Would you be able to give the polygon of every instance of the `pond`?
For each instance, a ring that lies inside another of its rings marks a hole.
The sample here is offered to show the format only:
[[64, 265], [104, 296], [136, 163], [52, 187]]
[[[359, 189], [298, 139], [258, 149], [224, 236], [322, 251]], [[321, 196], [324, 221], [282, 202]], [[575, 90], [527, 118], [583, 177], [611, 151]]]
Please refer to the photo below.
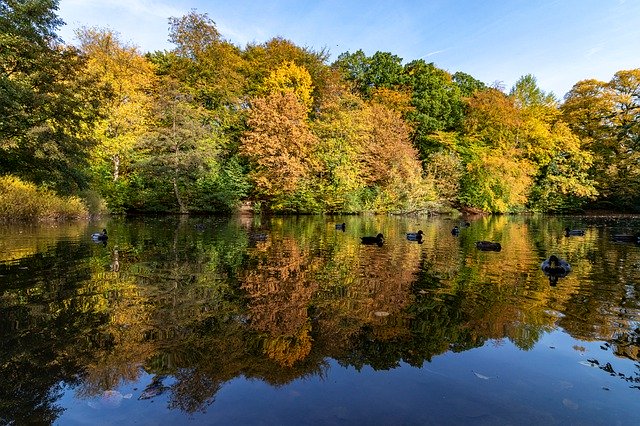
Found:
[[[612, 240], [614, 234], [632, 234], [640, 230], [640, 216], [500, 216], [469, 218], [469, 223], [441, 218], [371, 216], [239, 217], [146, 217], [49, 226], [1, 226], [0, 239], [0, 424], [280, 424], [284, 425], [365, 424], [640, 424], [640, 245]], [[571, 264], [570, 273], [552, 280], [539, 267], [552, 253]], [[384, 235], [384, 244], [361, 245], [360, 236]], [[500, 242], [501, 251], [478, 250], [476, 241]], [[107, 228], [107, 242], [92, 242], [91, 233]], [[406, 232], [424, 231], [420, 243], [406, 239]], [[584, 235], [565, 236], [564, 227], [586, 230]], [[458, 236], [450, 231], [458, 224]]]

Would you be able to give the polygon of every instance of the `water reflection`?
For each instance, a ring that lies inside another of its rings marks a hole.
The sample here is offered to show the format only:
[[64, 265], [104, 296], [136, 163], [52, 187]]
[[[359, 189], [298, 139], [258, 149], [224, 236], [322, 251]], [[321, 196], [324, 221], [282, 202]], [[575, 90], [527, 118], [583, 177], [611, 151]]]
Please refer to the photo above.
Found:
[[[6, 383], [0, 389], [0, 418], [3, 423], [54, 423], [70, 407], [59, 402], [68, 394], [91, 409], [132, 407], [134, 402], [166, 401], [167, 409], [187, 413], [206, 413], [224, 385], [240, 377], [259, 380], [277, 387], [313, 377], [327, 377], [331, 362], [354, 369], [392, 370], [403, 364], [423, 368], [436, 357], [508, 341], [520, 350], [531, 351], [545, 335], [559, 328], [581, 342], [602, 341], [600, 359], [588, 353], [583, 363], [637, 389], [640, 340], [638, 300], [640, 246], [611, 240], [612, 235], [639, 229], [639, 219], [512, 217], [477, 218], [464, 226], [447, 220], [385, 217], [200, 218], [196, 219], [152, 218], [108, 221], [89, 228], [85, 224], [54, 227], [6, 227], [0, 230], [0, 369]], [[573, 271], [550, 283], [539, 264], [553, 253], [570, 262]], [[383, 245], [361, 245], [361, 235], [385, 235]], [[99, 245], [91, 240], [93, 230], [108, 228], [109, 240]], [[500, 243], [501, 251], [477, 249], [478, 240]], [[564, 235], [568, 224], [585, 230], [585, 235]], [[420, 245], [406, 238], [417, 229], [422, 230]], [[469, 380], [495, 377], [476, 370]]]

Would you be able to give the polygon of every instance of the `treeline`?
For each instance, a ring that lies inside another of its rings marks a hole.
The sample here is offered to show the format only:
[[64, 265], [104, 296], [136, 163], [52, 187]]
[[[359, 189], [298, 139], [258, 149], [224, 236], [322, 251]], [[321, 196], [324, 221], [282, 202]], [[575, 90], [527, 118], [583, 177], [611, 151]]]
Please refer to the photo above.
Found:
[[57, 0], [24, 1], [14, 0], [0, 2], [0, 176], [12, 176], [66, 196], [81, 196], [93, 211], [103, 198], [110, 212], [229, 212], [247, 200], [263, 211], [302, 213], [335, 212], [415, 212], [467, 208], [488, 212], [546, 211], [559, 212], [593, 207], [640, 210], [640, 69], [617, 72], [610, 82], [588, 80], [577, 82], [562, 102], [539, 88], [533, 75], [523, 76], [508, 93], [500, 86], [489, 87], [466, 73], [449, 73], [421, 59], [407, 62], [387, 51], [368, 56], [361, 51], [343, 53], [331, 64], [327, 52], [310, 50], [278, 37], [241, 48], [224, 39], [209, 16], [195, 12], [169, 20], [172, 50], [145, 54], [121, 41], [111, 30], [88, 28], [77, 30], [79, 46], [64, 44], [54, 32], [63, 24], [56, 15]]

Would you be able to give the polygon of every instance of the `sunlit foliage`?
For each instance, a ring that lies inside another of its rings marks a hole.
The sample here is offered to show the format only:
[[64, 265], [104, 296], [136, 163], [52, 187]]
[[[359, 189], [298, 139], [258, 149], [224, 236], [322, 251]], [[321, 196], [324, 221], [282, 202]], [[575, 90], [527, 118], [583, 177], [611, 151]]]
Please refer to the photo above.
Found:
[[571, 128], [586, 143], [588, 148], [595, 155], [591, 174], [597, 183], [597, 188], [601, 195], [601, 202], [607, 207], [614, 206], [637, 210], [640, 202], [640, 172], [638, 167], [640, 132], [640, 69], [618, 71], [608, 83], [595, 80], [585, 80], [578, 82], [566, 96], [562, 109], [563, 115]]
[[296, 65], [292, 62], [286, 62], [278, 68], [273, 71], [265, 80], [262, 87], [262, 91], [266, 94], [275, 93], [283, 93], [290, 92], [294, 94], [298, 101], [310, 109], [313, 101], [312, 95], [313, 89], [311, 76], [305, 68]]
[[50, 221], [85, 218], [89, 215], [83, 202], [77, 197], [60, 197], [55, 192], [38, 187], [31, 183], [23, 181], [15, 176], [7, 175], [0, 177], [0, 222], [39, 221]]
[[311, 176], [317, 166], [312, 153], [318, 141], [308, 128], [306, 108], [292, 92], [286, 91], [284, 93], [276, 92], [252, 101], [251, 110], [247, 123], [248, 129], [242, 140], [241, 151], [249, 160], [252, 166], [251, 178], [255, 184], [256, 197], [269, 202], [272, 208], [297, 211], [299, 202], [303, 203], [301, 207], [309, 208], [305, 201], [310, 195], [307, 191]]
[[451, 73], [421, 59], [406, 61], [391, 52], [378, 51], [369, 57], [363, 50], [343, 53], [330, 65], [328, 50], [315, 51], [279, 37], [241, 47], [225, 39], [209, 15], [192, 10], [183, 16], [170, 18], [168, 36], [173, 49], [143, 54], [109, 29], [79, 29], [79, 49], [64, 45], [54, 32], [62, 23], [56, 16], [57, 1], [9, 2], [1, 8], [0, 63], [0, 174], [11, 174], [67, 195], [82, 194], [96, 206], [103, 196], [111, 212], [155, 211], [172, 212], [230, 212], [245, 202], [276, 212], [428, 212], [434, 206], [498, 213], [525, 211], [565, 212], [596, 206], [635, 210], [640, 204], [638, 92], [639, 70], [618, 71], [609, 82], [586, 80], [577, 83], [561, 105], [553, 93], [545, 92], [531, 73], [521, 77], [507, 95], [502, 87], [492, 87], [461, 71]]
[[95, 123], [95, 137], [99, 144], [92, 150], [92, 172], [95, 184], [106, 199], [110, 210], [114, 212], [121, 212], [135, 195], [132, 185], [136, 178], [135, 173], [132, 167], [136, 156], [135, 147], [138, 139], [147, 129], [150, 123], [151, 110], [153, 103], [151, 93], [156, 78], [153, 67], [134, 47], [124, 45], [113, 31], [86, 28], [76, 32], [80, 42], [80, 49], [86, 60], [85, 71], [97, 84], [105, 95], [101, 103], [101, 113], [102, 119]]

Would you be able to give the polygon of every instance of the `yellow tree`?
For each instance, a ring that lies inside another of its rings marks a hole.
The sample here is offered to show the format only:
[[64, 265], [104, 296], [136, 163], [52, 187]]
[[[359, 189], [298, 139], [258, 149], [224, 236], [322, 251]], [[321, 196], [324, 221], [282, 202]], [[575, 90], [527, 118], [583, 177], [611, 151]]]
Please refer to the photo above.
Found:
[[122, 204], [123, 188], [127, 187], [134, 146], [139, 136], [145, 131], [152, 104], [151, 90], [155, 81], [154, 67], [138, 52], [137, 48], [124, 45], [112, 31], [92, 28], [85, 28], [78, 31], [77, 35], [81, 44], [80, 48], [86, 59], [86, 73], [96, 79], [109, 96], [104, 100], [102, 114], [104, 118], [97, 125], [96, 136], [100, 143], [94, 151], [94, 171], [107, 198], [111, 209], [116, 211]]
[[524, 208], [532, 184], [533, 166], [530, 161], [524, 159], [518, 141], [525, 136], [522, 127], [522, 115], [512, 99], [495, 88], [476, 92], [468, 99], [468, 109], [464, 125], [464, 136], [460, 144], [456, 149], [463, 157], [466, 171], [462, 178], [460, 200], [462, 204], [492, 212], [504, 212]]
[[562, 110], [563, 116], [573, 131], [585, 140], [594, 157], [592, 172], [603, 199], [619, 207], [628, 207], [636, 205], [640, 199], [640, 172], [637, 166], [640, 155], [640, 69], [618, 71], [608, 83], [595, 80], [586, 80], [578, 82], [567, 95]]
[[370, 126], [369, 117], [362, 113], [364, 102], [345, 87], [337, 89], [338, 94], [329, 101], [325, 100], [322, 105], [320, 114], [311, 124], [313, 133], [317, 136], [319, 141], [315, 154], [321, 165], [321, 170], [319, 174], [318, 192], [325, 211], [334, 212], [354, 212], [362, 209], [362, 194], [367, 185], [363, 175], [362, 165], [359, 159], [361, 149], [366, 143], [367, 133]]
[[292, 41], [277, 37], [261, 44], [251, 44], [246, 47], [243, 57], [245, 64], [244, 74], [246, 75], [248, 85], [247, 89], [250, 94], [259, 94], [265, 80], [268, 79], [273, 70], [280, 68], [283, 64], [291, 62], [300, 67], [304, 67], [308, 71], [313, 83], [313, 98], [317, 104], [331, 87], [331, 82], [333, 77], [332, 72], [326, 64], [328, 53], [323, 50], [317, 52], [296, 46]]
[[597, 194], [587, 173], [592, 161], [590, 153], [583, 149], [583, 143], [569, 128], [562, 118], [557, 106], [557, 102], [552, 94], [547, 94], [538, 87], [535, 78], [531, 74], [521, 77], [512, 90], [510, 96], [519, 110], [521, 121], [520, 129], [517, 136], [516, 145], [521, 151], [523, 158], [530, 161], [535, 170], [534, 183], [528, 202], [529, 207], [537, 210], [554, 211], [581, 207], [584, 202]]
[[265, 94], [278, 92], [282, 93], [289, 92], [293, 93], [300, 103], [304, 104], [309, 111], [313, 102], [312, 93], [313, 89], [312, 80], [310, 75], [306, 68], [297, 65], [291, 61], [287, 61], [279, 67], [270, 73], [269, 77], [266, 78], [262, 86], [261, 92]]
[[[372, 101], [365, 102], [346, 87], [336, 88], [338, 94], [322, 105], [313, 124], [313, 131], [320, 138], [316, 154], [321, 166], [318, 185], [326, 211], [358, 211], [362, 210], [395, 211], [420, 208], [435, 196], [422, 177], [422, 167], [410, 140], [410, 129], [399, 113], [404, 103], [402, 95], [391, 91], [376, 91]], [[380, 103], [378, 99], [389, 102]]]

